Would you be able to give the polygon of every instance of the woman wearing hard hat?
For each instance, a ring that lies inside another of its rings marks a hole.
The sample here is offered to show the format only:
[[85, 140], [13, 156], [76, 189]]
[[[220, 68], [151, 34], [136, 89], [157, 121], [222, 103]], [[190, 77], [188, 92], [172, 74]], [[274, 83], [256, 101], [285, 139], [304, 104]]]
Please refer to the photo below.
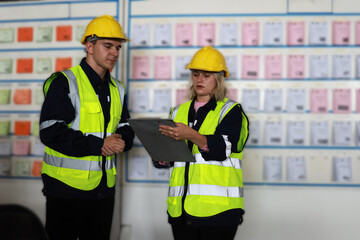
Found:
[[189, 148], [197, 161], [191, 163], [185, 162], [161, 162], [155, 166], [173, 166], [169, 187], [169, 193], [167, 201], [168, 207], [167, 211], [175, 240], [202, 240], [220, 239], [222, 240], [233, 239], [236, 233], [238, 225], [242, 223], [242, 217], [244, 213], [242, 172], [241, 163], [244, 148], [248, 135], [248, 120], [240, 104], [225, 98], [226, 90], [224, 80], [229, 74], [224, 57], [220, 52], [212, 47], [204, 47], [195, 53], [187, 68], [191, 70], [191, 100], [171, 110], [170, 116], [176, 123], [176, 127], [160, 125], [160, 132], [164, 135], [177, 140], [186, 140]]

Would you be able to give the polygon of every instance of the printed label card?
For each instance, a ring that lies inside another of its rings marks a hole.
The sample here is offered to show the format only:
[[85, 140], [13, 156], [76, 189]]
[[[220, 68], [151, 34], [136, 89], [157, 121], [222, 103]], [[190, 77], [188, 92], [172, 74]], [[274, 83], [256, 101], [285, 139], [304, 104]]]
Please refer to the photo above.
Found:
[[305, 22], [303, 21], [291, 21], [287, 22], [287, 44], [290, 45], [304, 45], [305, 33]]
[[227, 86], [226, 96], [227, 98], [236, 102], [238, 102], [238, 89], [236, 88], [228, 88]]
[[15, 176], [30, 176], [31, 170], [30, 171], [31, 165], [30, 167], [30, 162], [26, 160], [17, 160], [14, 162], [15, 172]]
[[43, 156], [45, 152], [45, 145], [43, 145], [41, 141], [39, 139], [35, 139], [32, 144], [31, 154], [38, 156]]
[[14, 37], [15, 33], [13, 28], [0, 28], [0, 43], [10, 43], [14, 42]]
[[[356, 78], [359, 79], [360, 79], [360, 55], [357, 55], [355, 56], [356, 60]], [[1, 74], [1, 70], [0, 68], [0, 72]], [[1, 64], [1, 59], [0, 62]], [[1, 65], [0, 67], [1, 69]]]
[[0, 134], [1, 138], [3, 136], [8, 136], [10, 132], [10, 121], [0, 121]]
[[6, 158], [0, 158], [0, 176], [9, 176], [11, 171], [11, 160]]
[[278, 113], [282, 112], [283, 106], [283, 90], [279, 88], [279, 89], [270, 88], [265, 90], [265, 96], [264, 107], [264, 111], [270, 113]]
[[266, 55], [265, 58], [265, 78], [268, 79], [282, 79], [283, 77], [283, 62], [282, 55]]
[[360, 45], [360, 21], [356, 21], [355, 26], [355, 43], [356, 45]]
[[279, 146], [283, 144], [283, 123], [280, 121], [265, 121], [264, 126], [264, 144], [266, 145], [275, 146]]
[[294, 157], [291, 156], [287, 157], [287, 180], [290, 181], [306, 181], [306, 161], [304, 156]]
[[303, 79], [305, 76], [305, 56], [303, 55], [298, 55], [292, 54], [288, 56], [288, 78], [291, 79]]
[[233, 55], [229, 56], [225, 56], [225, 59], [226, 63], [229, 73], [229, 79], [234, 79], [238, 78], [238, 59], [236, 55]]
[[176, 69], [175, 76], [176, 74], [176, 79], [189, 79], [191, 75], [191, 71], [190, 70], [185, 68], [189, 63], [191, 61], [191, 57], [193, 56], [176, 56], [176, 61], [175, 63], [176, 67], [175, 71]]
[[255, 121], [251, 121], [251, 123], [249, 126], [249, 135], [248, 139], [247, 144], [252, 145], [260, 145], [261, 143], [261, 135], [262, 131], [261, 126], [261, 122], [256, 120]]
[[12, 152], [12, 143], [10, 139], [11, 138], [0, 138], [0, 156], [10, 156]]
[[333, 37], [333, 44], [336, 45], [348, 45], [350, 42], [350, 21], [333, 21], [332, 29]]
[[52, 70], [52, 62], [50, 58], [38, 58], [36, 59], [36, 63], [35, 70], [36, 68], [36, 73], [50, 73]]
[[238, 29], [238, 25], [236, 22], [232, 22], [226, 23], [228, 22], [224, 22], [220, 23], [220, 45], [225, 46], [234, 46], [238, 45], [238, 36], [239, 32]]
[[215, 26], [216, 26], [215, 22], [210, 22], [212, 23], [199, 23], [198, 26], [198, 46], [211, 46], [215, 44]]
[[360, 121], [356, 122], [356, 145], [359, 146], [360, 146]]
[[242, 89], [242, 102], [241, 100], [242, 106], [245, 112], [258, 112], [260, 109], [260, 90], [258, 89]]
[[150, 103], [149, 89], [145, 88], [134, 88], [136, 89], [132, 89], [131, 99], [132, 101], [132, 105], [131, 110], [136, 113], [141, 113], [148, 112], [149, 110], [149, 101]]
[[16, 135], [29, 136], [31, 131], [31, 121], [15, 121], [14, 126], [14, 135]]
[[31, 104], [32, 92], [33, 91], [29, 88], [30, 89], [15, 89], [13, 97], [13, 100], [14, 104], [21, 105], [26, 105]]
[[334, 121], [333, 124], [333, 142], [334, 146], [349, 146], [353, 145], [353, 136], [352, 125], [351, 121]]
[[242, 25], [242, 45], [246, 46], [250, 46], [259, 45], [259, 22], [243, 22]]
[[8, 74], [12, 73], [13, 61], [12, 59], [0, 59], [0, 74]]
[[155, 89], [154, 92], [153, 111], [156, 112], [160, 112], [169, 113], [172, 105], [171, 97], [171, 89], [166, 89], [160, 88], [162, 89]]
[[34, 30], [33, 27], [19, 27], [17, 30], [17, 41], [20, 42], [32, 42], [33, 40], [33, 34]]
[[86, 29], [86, 25], [77, 25], [75, 29], [75, 39], [80, 42], [81, 41], [83, 36], [85, 33]]
[[328, 113], [328, 89], [324, 88], [325, 89], [311, 89], [310, 92], [310, 112], [313, 113]]
[[305, 89], [293, 88], [289, 88], [287, 91], [287, 102], [286, 100], [287, 105], [286, 108], [287, 112], [292, 113], [304, 113], [305, 111], [306, 95], [306, 91]]
[[39, 177], [41, 177], [42, 165], [43, 161], [39, 160], [35, 160], [34, 162], [33, 160], [32, 167], [32, 176]]
[[132, 62], [133, 60], [132, 69], [132, 78], [135, 79], [149, 79], [150, 77], [150, 61], [149, 56], [133, 56]]
[[327, 44], [328, 34], [328, 27], [327, 22], [323, 21], [319, 22], [315, 21], [311, 21], [309, 25], [309, 44], [312, 45], [325, 45]]
[[70, 25], [65, 25], [61, 26], [56, 26], [56, 41], [63, 42], [68, 41], [72, 41], [72, 26]]
[[352, 180], [352, 161], [351, 157], [347, 156], [349, 157], [333, 157], [333, 161], [334, 177], [334, 181], [337, 182], [351, 182]]
[[153, 166], [152, 165], [151, 171], [152, 179], [155, 180], [159, 180], [168, 181], [170, 177], [170, 170], [168, 169], [162, 169], [156, 168]]
[[360, 113], [360, 89], [356, 89], [356, 94], [355, 92], [356, 96], [356, 113]]
[[242, 58], [242, 78], [245, 79], [258, 79], [259, 77], [260, 58], [258, 55], [243, 55]]
[[352, 73], [351, 66], [351, 56], [349, 55], [333, 55], [333, 67], [332, 65], [333, 73], [333, 78], [338, 79], [347, 79], [351, 78], [351, 71]]
[[6, 105], [10, 103], [11, 89], [0, 89], [0, 105]]
[[189, 90], [187, 89], [176, 89], [176, 104], [175, 104], [176, 106], [180, 105], [185, 102], [190, 100], [189, 97]]
[[172, 44], [172, 27], [171, 23], [156, 23], [154, 26], [154, 45], [157, 46], [171, 46]]
[[26, 140], [17, 140], [13, 142], [13, 150], [12, 148], [13, 155], [25, 156], [30, 154], [31, 144], [31, 142]]
[[52, 40], [53, 28], [51, 26], [47, 26], [45, 27], [37, 27], [36, 30], [35, 41], [38, 42], [51, 42]]
[[32, 136], [34, 136], [38, 137], [39, 135], [39, 126], [40, 128], [39, 123], [39, 121], [33, 121], [32, 124]]
[[330, 134], [329, 123], [326, 121], [312, 121], [310, 124], [310, 134], [311, 134], [310, 138], [310, 142], [312, 146], [328, 146], [330, 142]]
[[155, 56], [154, 59], [154, 77], [155, 79], [164, 80], [171, 80], [172, 78], [172, 65], [171, 56]]
[[328, 55], [311, 55], [310, 58], [310, 78], [313, 79], [325, 79], [329, 78], [329, 59]]
[[287, 124], [287, 145], [292, 146], [301, 146], [305, 145], [305, 136], [306, 132], [305, 123], [304, 121], [288, 121]]
[[34, 93], [35, 97], [34, 102], [36, 105], [42, 105], [44, 100], [44, 94], [42, 89], [34, 89]]
[[19, 58], [18, 60], [17, 58], [16, 69], [16, 73], [21, 73], [19, 74], [26, 73], [32, 73], [33, 71], [33, 58]]
[[194, 28], [192, 23], [177, 23], [175, 27], [175, 32], [176, 46], [193, 46], [193, 42]]
[[267, 181], [281, 181], [282, 179], [282, 158], [279, 156], [265, 156], [264, 159], [264, 180]]
[[150, 161], [150, 156], [145, 152], [141, 151], [141, 152], [134, 153], [130, 155], [129, 160], [130, 169], [129, 176], [130, 179], [147, 179], [148, 177], [148, 172]]
[[56, 72], [61, 71], [68, 69], [72, 67], [72, 58], [70, 57], [66, 57], [62, 58], [56, 58], [55, 63], [55, 70]]
[[131, 42], [132, 46], [136, 47], [149, 46], [150, 44], [150, 24], [134, 24], [132, 28], [132, 33]]
[[283, 27], [282, 22], [265, 22], [264, 25], [264, 45], [279, 45], [283, 44]]
[[333, 113], [342, 114], [346, 114], [351, 113], [351, 89], [334, 89], [333, 92]]

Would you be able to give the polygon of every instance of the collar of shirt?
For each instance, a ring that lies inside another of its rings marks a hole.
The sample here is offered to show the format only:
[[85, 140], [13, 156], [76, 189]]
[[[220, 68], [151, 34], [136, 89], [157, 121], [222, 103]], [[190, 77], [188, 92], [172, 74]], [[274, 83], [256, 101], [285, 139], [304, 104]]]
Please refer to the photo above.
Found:
[[[90, 81], [94, 88], [97, 87], [98, 87], [102, 84], [102, 80], [98, 75], [86, 61], [86, 58], [83, 58], [81, 61], [80, 65], [83, 70], [88, 77]], [[114, 85], [111, 80], [109, 71], [106, 71], [105, 78], [105, 82], [109, 82], [110, 83], [114, 86]]]

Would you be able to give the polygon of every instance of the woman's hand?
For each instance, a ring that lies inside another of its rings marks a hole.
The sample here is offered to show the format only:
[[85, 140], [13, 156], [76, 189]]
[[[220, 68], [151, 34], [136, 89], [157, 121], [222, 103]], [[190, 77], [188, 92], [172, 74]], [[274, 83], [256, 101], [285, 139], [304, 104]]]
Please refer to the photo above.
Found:
[[206, 145], [207, 145], [207, 138], [203, 135], [199, 134], [197, 131], [182, 123], [175, 123], [177, 127], [173, 127], [166, 125], [159, 125], [159, 131], [164, 135], [168, 137], [170, 137], [176, 140], [188, 140], [199, 146], [200, 148]]

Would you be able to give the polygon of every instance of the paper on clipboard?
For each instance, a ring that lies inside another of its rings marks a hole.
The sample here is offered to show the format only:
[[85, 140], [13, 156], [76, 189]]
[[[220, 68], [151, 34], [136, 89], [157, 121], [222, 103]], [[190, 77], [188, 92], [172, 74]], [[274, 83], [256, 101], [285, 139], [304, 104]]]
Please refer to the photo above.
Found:
[[192, 154], [186, 145], [185, 141], [179, 141], [169, 137], [162, 135], [159, 130], [159, 125], [163, 125], [176, 126], [172, 119], [143, 118], [139, 119], [129, 119], [127, 120], [141, 142], [151, 157], [153, 161], [173, 161], [192, 162], [196, 162]]

